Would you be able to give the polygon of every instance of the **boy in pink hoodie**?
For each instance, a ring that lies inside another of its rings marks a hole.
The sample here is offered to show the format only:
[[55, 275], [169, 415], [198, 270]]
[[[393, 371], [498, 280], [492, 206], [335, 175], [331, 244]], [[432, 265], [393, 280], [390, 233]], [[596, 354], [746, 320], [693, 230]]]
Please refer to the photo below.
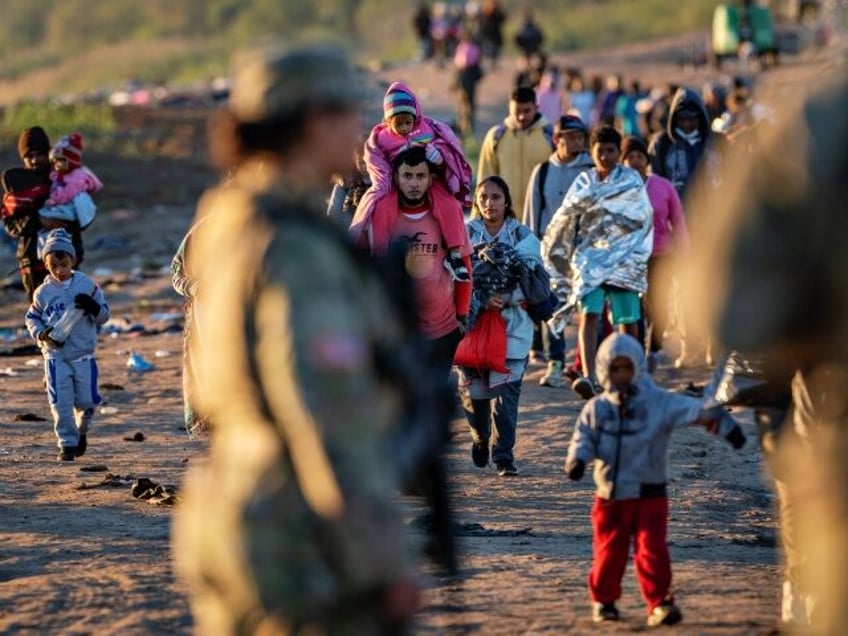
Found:
[[[423, 114], [419, 101], [409, 88], [401, 82], [395, 82], [388, 88], [383, 101], [384, 120], [373, 128], [366, 142], [364, 156], [372, 184], [360, 201], [350, 227], [353, 240], [367, 242], [370, 248], [387, 238], [373, 236], [373, 216], [378, 202], [392, 190], [392, 162], [403, 150], [415, 146], [425, 147], [427, 160], [443, 175], [443, 185], [451, 195], [459, 201], [463, 208], [471, 208], [471, 168], [464, 156], [460, 142], [450, 127], [446, 124]], [[467, 240], [464, 217], [451, 206], [432, 210], [449, 253], [445, 265], [457, 281], [470, 281], [470, 275], [462, 258], [461, 249]]]
[[682, 203], [673, 184], [662, 176], [648, 173], [649, 161], [647, 146], [640, 138], [629, 136], [624, 138], [622, 145], [622, 162], [638, 172], [645, 182], [647, 193], [653, 209], [653, 251], [648, 263], [648, 291], [643, 300], [650, 327], [648, 369], [652, 374], [658, 365], [663, 344], [663, 336], [668, 320], [668, 311], [671, 295], [671, 286], [674, 275], [674, 252], [688, 250], [689, 236]]

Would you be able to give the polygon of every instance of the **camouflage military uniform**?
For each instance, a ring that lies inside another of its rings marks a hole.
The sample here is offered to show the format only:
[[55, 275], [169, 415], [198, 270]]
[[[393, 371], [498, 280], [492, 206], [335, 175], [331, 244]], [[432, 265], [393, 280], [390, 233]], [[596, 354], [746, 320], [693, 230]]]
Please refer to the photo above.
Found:
[[178, 572], [190, 583], [198, 632], [213, 634], [317, 633], [342, 634], [402, 633], [403, 628], [380, 615], [381, 592], [409, 574], [403, 528], [392, 499], [397, 487], [387, 452], [388, 431], [399, 416], [400, 398], [396, 389], [380, 379], [374, 363], [377, 347], [393, 347], [401, 329], [374, 274], [333, 233], [338, 231], [323, 215], [323, 201], [282, 189], [280, 176], [266, 166], [244, 165], [228, 187], [210, 191], [201, 202], [201, 214], [208, 217], [195, 236], [190, 259], [199, 275], [199, 299], [206, 312], [200, 327], [204, 347], [194, 352], [200, 362], [197, 401], [215, 429], [208, 463], [191, 471], [185, 489], [185, 500], [174, 526], [174, 551]]

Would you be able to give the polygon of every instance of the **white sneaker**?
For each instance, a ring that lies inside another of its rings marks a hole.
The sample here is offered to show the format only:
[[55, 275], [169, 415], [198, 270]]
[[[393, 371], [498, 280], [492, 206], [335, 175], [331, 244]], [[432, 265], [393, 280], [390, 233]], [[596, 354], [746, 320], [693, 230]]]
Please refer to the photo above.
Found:
[[566, 384], [563, 375], [563, 363], [560, 361], [552, 360], [548, 362], [547, 370], [539, 382], [540, 386], [545, 386], [555, 388], [561, 388]]

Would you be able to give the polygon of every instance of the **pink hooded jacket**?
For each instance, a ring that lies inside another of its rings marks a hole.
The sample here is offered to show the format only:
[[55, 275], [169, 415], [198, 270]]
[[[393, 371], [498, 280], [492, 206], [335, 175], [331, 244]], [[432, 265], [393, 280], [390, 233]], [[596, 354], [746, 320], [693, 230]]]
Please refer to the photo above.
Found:
[[94, 193], [102, 189], [103, 185], [97, 176], [85, 166], [81, 166], [61, 175], [55, 171], [50, 174], [51, 183], [50, 194], [45, 205], [49, 207], [70, 203], [77, 195], [83, 192]]
[[420, 103], [409, 88], [401, 82], [395, 82], [387, 89], [387, 94], [399, 89], [413, 96], [415, 103], [415, 125], [408, 137], [402, 137], [394, 133], [385, 121], [378, 124], [373, 128], [365, 144], [364, 156], [372, 184], [360, 201], [350, 227], [351, 236], [357, 241], [370, 224], [377, 202], [388, 194], [392, 188], [392, 160], [407, 147], [432, 143], [440, 152], [444, 160], [445, 176], [445, 186], [464, 208], [472, 205], [471, 183], [472, 179], [472, 170], [464, 155], [460, 142], [450, 127], [446, 124], [423, 114]]

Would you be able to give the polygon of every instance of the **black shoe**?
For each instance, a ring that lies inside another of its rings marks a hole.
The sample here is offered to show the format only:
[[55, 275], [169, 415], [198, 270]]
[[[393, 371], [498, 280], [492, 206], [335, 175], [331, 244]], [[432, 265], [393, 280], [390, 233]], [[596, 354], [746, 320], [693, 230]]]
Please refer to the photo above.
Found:
[[517, 476], [518, 472], [516, 468], [512, 462], [505, 462], [501, 463], [498, 463], [497, 466], [498, 475], [502, 477], [508, 477]]
[[598, 623], [610, 621], [618, 621], [620, 617], [617, 608], [613, 602], [607, 603], [594, 602], [592, 606], [592, 619], [594, 623]]
[[647, 626], [654, 627], [665, 625], [673, 625], [680, 622], [683, 618], [682, 613], [672, 600], [663, 600], [661, 604], [653, 608], [647, 619]]
[[85, 454], [87, 447], [87, 434], [79, 434], [79, 441], [74, 454], [77, 457], [83, 456]]
[[487, 466], [489, 462], [489, 449], [487, 441], [481, 441], [480, 443], [474, 442], [472, 445], [471, 454], [474, 465], [480, 468], [483, 468]]
[[460, 282], [470, 282], [471, 280], [470, 274], [462, 258], [458, 256], [450, 256], [449, 254], [444, 263], [445, 267], [455, 281]]
[[69, 446], [67, 447], [61, 447], [58, 454], [57, 459], [59, 461], [74, 461], [77, 451], [77, 446]]
[[582, 376], [574, 381], [571, 386], [572, 390], [576, 392], [579, 396], [585, 400], [592, 398], [596, 393], [595, 387], [589, 378], [588, 378]]

